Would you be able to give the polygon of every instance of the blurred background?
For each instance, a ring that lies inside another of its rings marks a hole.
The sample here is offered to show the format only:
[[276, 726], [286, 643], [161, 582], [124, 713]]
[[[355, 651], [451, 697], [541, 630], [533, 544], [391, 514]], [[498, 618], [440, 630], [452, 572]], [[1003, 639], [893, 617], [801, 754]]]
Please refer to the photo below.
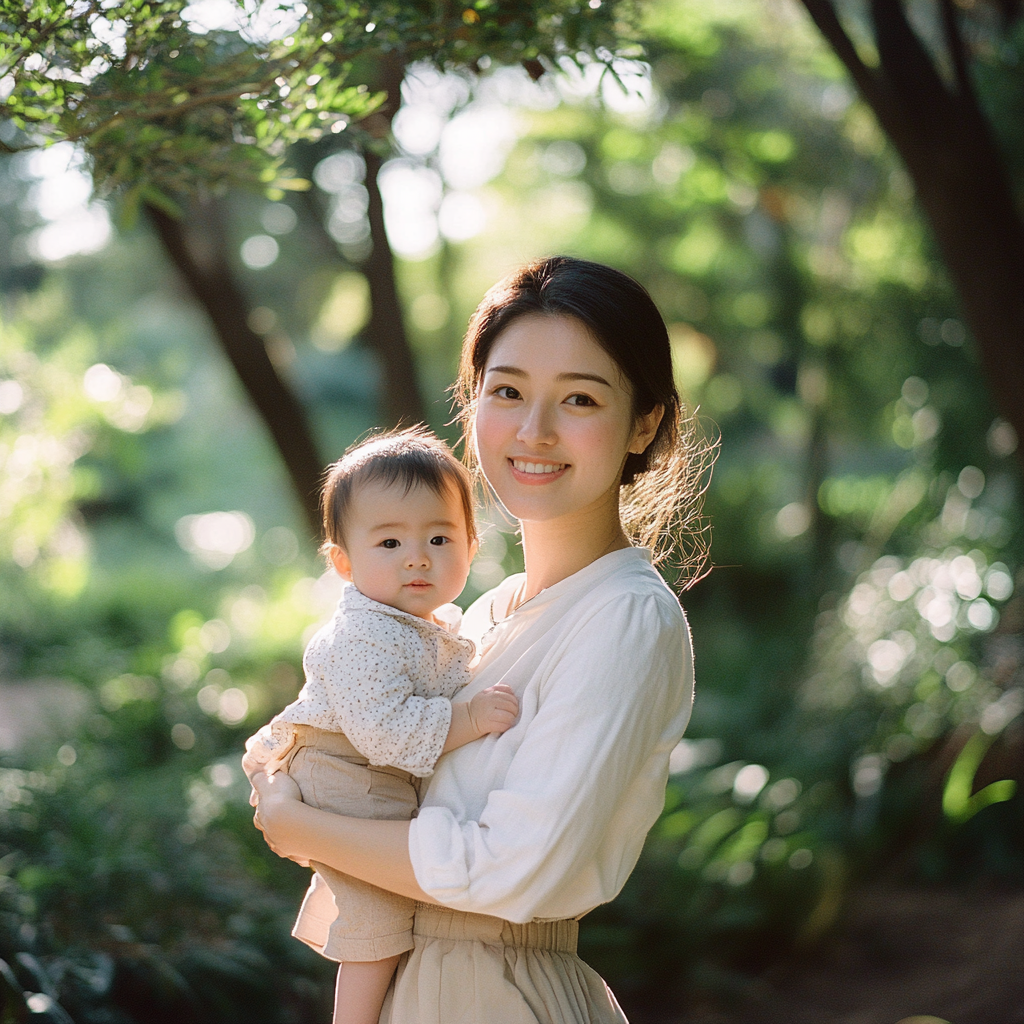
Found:
[[[634, 1022], [1024, 1022], [1024, 819], [1021, 793], [1024, 687], [1021, 471], [1024, 227], [1024, 23], [1018, 2], [756, 0], [431, 4], [37, 3], [2, 10], [0, 18], [0, 214], [0, 1021], [136, 1022], [310, 1021], [330, 1015], [333, 968], [287, 934], [309, 872], [272, 856], [253, 827], [239, 760], [244, 738], [297, 694], [304, 643], [331, 612], [339, 587], [316, 556], [315, 491], [320, 470], [366, 429], [422, 419], [454, 442], [450, 394], [464, 325], [486, 288], [525, 259], [565, 252], [612, 264], [647, 285], [669, 324], [680, 390], [722, 447], [707, 495], [714, 570], [681, 596], [695, 636], [698, 691], [691, 727], [673, 756], [664, 812], [623, 895], [584, 919], [580, 953], [606, 977]], [[463, 605], [523, 564], [513, 525], [491, 512]]]

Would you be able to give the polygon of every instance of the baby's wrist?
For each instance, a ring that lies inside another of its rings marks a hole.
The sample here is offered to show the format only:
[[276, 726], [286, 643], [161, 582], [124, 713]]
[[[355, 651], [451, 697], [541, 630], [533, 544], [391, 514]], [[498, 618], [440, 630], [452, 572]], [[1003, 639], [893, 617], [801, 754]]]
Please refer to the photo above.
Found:
[[473, 709], [473, 701], [472, 699], [463, 706], [465, 706], [470, 728], [473, 733], [477, 736], [483, 735], [483, 731], [480, 726], [479, 721]]

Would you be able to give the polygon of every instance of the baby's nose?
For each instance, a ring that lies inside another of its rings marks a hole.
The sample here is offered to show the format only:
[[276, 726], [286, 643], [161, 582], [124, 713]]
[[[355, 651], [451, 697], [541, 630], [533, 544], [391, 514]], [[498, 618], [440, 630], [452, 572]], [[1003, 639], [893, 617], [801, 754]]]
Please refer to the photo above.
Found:
[[431, 564], [429, 554], [425, 548], [417, 550], [410, 550], [407, 556], [407, 563], [410, 568], [419, 567], [427, 567]]

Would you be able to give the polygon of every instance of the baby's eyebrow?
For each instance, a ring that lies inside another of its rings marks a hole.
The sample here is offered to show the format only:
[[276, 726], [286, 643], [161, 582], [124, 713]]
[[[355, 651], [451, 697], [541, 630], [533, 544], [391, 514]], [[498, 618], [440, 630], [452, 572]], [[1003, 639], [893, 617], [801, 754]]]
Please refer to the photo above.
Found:
[[[408, 524], [401, 522], [375, 524], [371, 529], [374, 531], [381, 531], [401, 529], [406, 528]], [[438, 520], [427, 523], [428, 528], [441, 527], [456, 528], [458, 524], [451, 520]]]

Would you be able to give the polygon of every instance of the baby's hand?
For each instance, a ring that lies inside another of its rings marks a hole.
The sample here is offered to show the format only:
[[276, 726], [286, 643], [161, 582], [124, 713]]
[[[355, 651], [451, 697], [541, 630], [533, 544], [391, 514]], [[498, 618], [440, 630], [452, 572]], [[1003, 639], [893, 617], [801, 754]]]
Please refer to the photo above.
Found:
[[519, 712], [519, 703], [512, 689], [505, 684], [499, 683], [484, 690], [477, 694], [470, 700], [468, 708], [471, 722], [476, 732], [481, 735], [489, 733], [502, 733], [513, 725]]

